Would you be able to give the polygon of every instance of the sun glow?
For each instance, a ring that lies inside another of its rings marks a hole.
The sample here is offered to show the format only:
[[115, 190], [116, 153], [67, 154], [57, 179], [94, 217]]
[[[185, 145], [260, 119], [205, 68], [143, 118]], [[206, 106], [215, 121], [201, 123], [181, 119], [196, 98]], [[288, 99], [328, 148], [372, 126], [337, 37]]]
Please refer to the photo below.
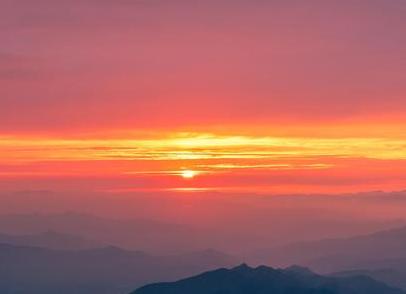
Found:
[[28, 136], [0, 137], [0, 179], [7, 177], [86, 176], [111, 176], [123, 179], [128, 176], [157, 182], [169, 180], [168, 187], [172, 189], [177, 182], [174, 176], [185, 181], [199, 177], [198, 184], [205, 187], [231, 185], [233, 181], [239, 185], [241, 176], [250, 178], [249, 186], [260, 182], [294, 177], [299, 179], [311, 173], [316, 173], [320, 176], [330, 177], [334, 175], [345, 178], [350, 173], [362, 174], [362, 177], [388, 174], [388, 179], [401, 177], [405, 174], [406, 148], [406, 136], [390, 137], [324, 137], [310, 136], [306, 137], [290, 136], [283, 137], [265, 136], [222, 135], [199, 133], [174, 133], [170, 135], [157, 133], [153, 136], [126, 138], [88, 138], [79, 140], [75, 138], [33, 137]]
[[190, 179], [195, 177], [197, 174], [197, 172], [192, 170], [184, 170], [181, 172], [181, 176], [186, 179]]

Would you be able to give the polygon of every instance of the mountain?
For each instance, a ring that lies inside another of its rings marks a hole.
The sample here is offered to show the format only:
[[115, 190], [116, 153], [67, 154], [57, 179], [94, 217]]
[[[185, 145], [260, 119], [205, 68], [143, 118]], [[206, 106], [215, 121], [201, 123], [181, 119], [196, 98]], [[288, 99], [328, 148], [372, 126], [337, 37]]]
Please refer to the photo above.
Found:
[[41, 247], [53, 249], [80, 250], [100, 247], [105, 246], [102, 243], [84, 238], [79, 236], [67, 234], [60, 233], [51, 231], [41, 233], [20, 235], [0, 234], [0, 243], [21, 246], [28, 246]]
[[260, 266], [256, 268], [252, 268], [246, 265], [241, 265], [231, 269], [224, 268], [209, 272], [204, 273], [197, 276], [170, 283], [161, 283], [144, 286], [131, 293], [134, 294], [243, 294], [263, 294], [267, 293], [280, 294], [406, 294], [401, 290], [391, 287], [367, 277], [362, 276], [345, 278], [327, 277], [317, 275], [305, 268], [297, 267], [293, 267], [285, 269], [275, 269], [264, 266]]
[[[313, 265], [318, 271], [325, 272], [334, 271], [337, 266], [344, 268], [351, 265], [355, 260], [370, 260], [379, 257], [379, 259], [393, 259], [406, 258], [406, 251], [403, 249], [406, 248], [406, 227], [382, 231], [375, 233], [348, 238], [326, 239], [317, 241], [301, 242], [259, 251], [250, 257], [257, 262], [266, 262], [278, 266], [286, 266], [290, 264]], [[322, 262], [328, 257], [332, 259], [338, 259], [334, 263]]]
[[328, 239], [310, 242], [302, 242], [280, 247], [268, 249], [256, 254], [253, 260], [257, 262], [266, 262], [273, 265], [280, 266], [285, 266], [291, 264], [298, 264], [309, 267], [318, 272], [326, 274], [332, 273], [349, 276], [361, 273], [388, 284], [406, 289], [406, 249], [406, 227], [403, 227], [394, 229], [376, 232], [376, 233], [346, 238]]
[[73, 294], [117, 294], [128, 293], [133, 289], [149, 283], [160, 281], [172, 281], [210, 269], [225, 266], [231, 266], [236, 264], [232, 257], [210, 250], [182, 255], [155, 256], [139, 251], [129, 251], [114, 247], [109, 247], [86, 250], [56, 250], [36, 247], [20, 246], [15, 246], [7, 244], [0, 244], [0, 293], [5, 294]]
[[142, 219], [112, 219], [79, 213], [69, 212], [58, 214], [24, 214], [0, 215], [0, 232], [8, 234], [37, 234], [48, 231], [58, 232], [62, 234], [81, 236], [87, 239], [97, 240], [105, 244], [110, 244], [119, 247], [128, 249], [143, 250], [150, 252], [165, 253], [176, 253], [203, 249], [198, 240], [200, 236], [198, 231], [183, 225], [174, 224]]
[[[145, 219], [141, 218], [118, 219], [111, 217], [101, 217], [90, 214], [74, 212], [60, 213], [37, 213], [0, 215], [0, 232], [7, 234], [16, 234], [20, 235], [37, 234], [48, 231], [52, 231], [64, 234], [74, 235], [131, 250], [141, 250], [156, 254], [172, 254], [203, 250], [207, 248], [214, 248], [226, 252], [257, 252], [259, 246], [270, 248], [279, 245], [303, 240], [318, 239], [334, 236], [345, 236], [367, 233], [403, 223], [399, 221], [379, 221], [343, 219], [338, 220], [332, 219], [301, 218], [298, 222], [297, 215], [292, 213], [287, 216], [278, 210], [267, 215], [261, 208], [263, 215], [257, 215], [256, 211], [241, 217], [232, 216], [227, 222], [214, 222], [211, 216], [209, 225], [205, 222], [188, 222], [184, 220], [186, 224], [173, 223], [169, 221]], [[229, 202], [223, 199], [220, 203], [226, 207]], [[238, 208], [244, 202], [238, 201]], [[247, 208], [242, 206], [238, 210]], [[211, 208], [206, 207], [210, 212]]]
[[393, 269], [383, 269], [361, 270], [352, 270], [334, 273], [330, 275], [340, 277], [346, 277], [357, 276], [361, 275], [368, 276], [378, 281], [380, 281], [392, 286], [406, 290], [406, 260], [403, 260], [402, 263], [403, 264], [401, 268]]

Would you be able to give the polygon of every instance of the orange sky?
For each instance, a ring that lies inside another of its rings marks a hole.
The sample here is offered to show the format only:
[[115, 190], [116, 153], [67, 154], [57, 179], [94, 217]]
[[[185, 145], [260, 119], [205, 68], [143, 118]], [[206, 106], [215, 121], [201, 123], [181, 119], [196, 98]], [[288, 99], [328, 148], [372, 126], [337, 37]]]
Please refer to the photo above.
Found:
[[[66, 177], [75, 178], [86, 177], [91, 178], [106, 177], [126, 180], [124, 185], [119, 180], [107, 187], [94, 187], [111, 191], [173, 190], [178, 191], [229, 191], [267, 193], [324, 192], [336, 193], [374, 190], [378, 189], [389, 190], [403, 189], [406, 167], [406, 139], [402, 137], [335, 137], [261, 136], [220, 135], [204, 133], [158, 133], [154, 136], [126, 138], [72, 138], [23, 136], [5, 137], [0, 140], [1, 179], [45, 178]], [[193, 171], [193, 177], [186, 178], [181, 175], [186, 171]]]
[[[334, 193], [376, 190], [400, 190], [406, 187], [406, 134], [404, 130], [406, 107], [406, 54], [406, 5], [401, 1], [374, 0], [370, 1], [275, 1], [214, 0], [200, 1], [157, 1], [7, 0], [0, 3], [0, 175], [0, 188], [14, 189], [49, 188], [57, 179], [70, 178], [74, 187], [77, 179], [87, 178], [95, 190], [124, 191], [130, 190], [229, 191], [268, 193], [293, 192], [303, 193], [320, 192]], [[184, 170], [194, 171], [194, 178], [181, 178]]]

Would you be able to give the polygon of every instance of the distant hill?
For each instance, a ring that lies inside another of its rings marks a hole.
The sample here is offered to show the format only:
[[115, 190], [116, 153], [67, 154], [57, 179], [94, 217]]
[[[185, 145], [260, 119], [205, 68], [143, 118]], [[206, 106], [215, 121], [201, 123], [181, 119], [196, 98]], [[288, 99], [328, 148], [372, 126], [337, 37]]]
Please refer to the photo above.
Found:
[[177, 253], [182, 251], [201, 250], [200, 244], [198, 240], [200, 235], [198, 231], [183, 225], [174, 224], [142, 219], [112, 219], [79, 213], [69, 212], [58, 214], [22, 214], [0, 215], [0, 232], [7, 234], [37, 234], [49, 231], [70, 235], [81, 236], [87, 239], [97, 240], [105, 244], [109, 244], [127, 249], [144, 250], [149, 252], [170, 253]]
[[[74, 212], [64, 213], [40, 213], [0, 215], [0, 233], [18, 235], [37, 234], [49, 231], [78, 236], [127, 249], [147, 251], [156, 254], [172, 254], [203, 250], [207, 248], [213, 248], [226, 252], [243, 252], [258, 251], [258, 246], [269, 248], [289, 242], [313, 239], [319, 239], [332, 236], [345, 236], [374, 231], [383, 228], [393, 227], [394, 223], [398, 225], [402, 221], [378, 221], [342, 220], [338, 221], [329, 219], [301, 219], [298, 223], [297, 216], [293, 214], [288, 217], [282, 214], [261, 216], [246, 219], [234, 226], [222, 224], [206, 226], [202, 224], [180, 224], [164, 221], [138, 218], [120, 219], [96, 216], [91, 214]], [[283, 222], [277, 221], [283, 218]], [[265, 263], [261, 259], [260, 264]], [[257, 217], [262, 220], [258, 221]]]
[[402, 227], [394, 229], [382, 231], [376, 233], [348, 238], [328, 239], [317, 241], [296, 243], [289, 245], [270, 249], [257, 253], [253, 260], [265, 262], [278, 266], [285, 266], [291, 264], [298, 264], [309, 267], [318, 272], [327, 274], [339, 272], [347, 276], [362, 273], [389, 284], [406, 289], [406, 227]]
[[78, 236], [74, 235], [55, 232], [51, 231], [41, 233], [20, 235], [4, 234], [0, 234], [0, 243], [21, 246], [28, 246], [41, 247], [53, 249], [80, 250], [95, 248], [105, 246], [103, 243], [91, 240]]
[[[315, 214], [305, 216], [304, 210], [298, 215], [292, 211], [287, 214], [283, 212], [286, 206], [281, 211], [271, 208], [274, 204], [269, 203], [272, 213], [266, 213], [267, 209], [260, 209], [261, 214], [257, 215], [259, 211], [244, 206], [245, 201], [241, 201], [236, 197], [229, 221], [236, 225], [230, 226], [225, 221], [214, 225], [212, 220], [208, 223], [203, 219], [197, 221], [200, 217], [191, 222], [183, 220], [183, 224], [160, 219], [160, 215], [154, 215], [159, 219], [129, 218], [98, 216], [82, 212], [64, 212], [53, 213], [49, 212], [0, 215], [0, 232], [10, 234], [34, 234], [50, 231], [81, 236], [87, 239], [95, 240], [123, 248], [134, 250], [142, 250], [159, 254], [176, 253], [201, 250], [212, 248], [227, 252], [246, 252], [258, 251], [260, 247], [268, 248], [297, 241], [356, 235], [393, 227], [406, 222], [399, 220], [371, 220], [353, 219], [319, 216]], [[39, 200], [45, 192], [36, 192], [35, 197], [24, 194], [13, 194], [10, 200], [17, 198], [28, 203]], [[298, 198], [291, 196], [288, 201], [285, 197], [275, 197], [276, 204], [280, 201], [287, 201], [293, 204]], [[228, 197], [214, 201], [220, 205], [228, 205], [229, 201]], [[239, 209], [247, 209], [252, 212], [243, 215], [235, 214]], [[55, 200], [56, 196], [51, 191], [48, 196]], [[210, 201], [204, 204], [210, 206], [215, 203]], [[117, 204], [125, 204], [117, 199]]]
[[384, 269], [386, 268], [381, 269], [361, 270], [352, 270], [334, 273], [330, 275], [340, 277], [348, 277], [361, 275], [368, 276], [378, 281], [381, 281], [389, 285], [394, 286], [398, 288], [406, 289], [406, 260], [398, 261], [403, 265], [399, 266], [392, 266], [397, 269]]
[[[285, 266], [292, 264], [313, 265], [318, 270], [324, 272], [334, 271], [337, 266], [342, 267], [350, 266], [355, 260], [369, 260], [377, 258], [382, 259], [406, 258], [406, 249], [406, 227], [382, 231], [375, 233], [348, 238], [326, 239], [318, 241], [302, 242], [294, 243], [289, 245], [272, 248], [256, 252], [253, 259], [259, 262], [265, 262], [279, 266]], [[347, 258], [341, 259], [340, 266], [338, 262], [331, 263], [321, 261], [328, 257]]]
[[5, 244], [0, 244], [0, 294], [56, 294], [118, 294], [127, 293], [136, 288], [149, 283], [160, 281], [172, 281], [217, 267], [230, 266], [237, 264], [232, 257], [212, 250], [191, 253], [183, 255], [159, 256], [154, 256], [138, 251], [129, 251], [114, 247], [75, 251], [46, 249], [37, 247], [17, 246]]
[[293, 267], [285, 269], [275, 269], [263, 266], [252, 268], [246, 265], [242, 265], [231, 269], [220, 269], [202, 274], [197, 276], [171, 283], [161, 283], [144, 286], [131, 294], [239, 294], [264, 294], [268, 293], [279, 294], [406, 294], [401, 290], [391, 287], [367, 277], [362, 276], [345, 278], [326, 277], [314, 274], [309, 270], [305, 268]]

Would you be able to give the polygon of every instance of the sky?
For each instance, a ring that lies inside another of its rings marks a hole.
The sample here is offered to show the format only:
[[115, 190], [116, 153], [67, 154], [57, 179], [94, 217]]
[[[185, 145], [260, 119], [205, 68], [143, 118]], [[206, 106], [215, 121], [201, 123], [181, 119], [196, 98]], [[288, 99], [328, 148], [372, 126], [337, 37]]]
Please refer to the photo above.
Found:
[[402, 0], [308, 0], [268, 0], [164, 0], [0, 0], [0, 189], [9, 191], [26, 190], [89, 190], [113, 193], [142, 192], [172, 192], [183, 193], [216, 192], [270, 194], [277, 193], [337, 193], [404, 190], [406, 177], [406, 82], [406, 2]]

